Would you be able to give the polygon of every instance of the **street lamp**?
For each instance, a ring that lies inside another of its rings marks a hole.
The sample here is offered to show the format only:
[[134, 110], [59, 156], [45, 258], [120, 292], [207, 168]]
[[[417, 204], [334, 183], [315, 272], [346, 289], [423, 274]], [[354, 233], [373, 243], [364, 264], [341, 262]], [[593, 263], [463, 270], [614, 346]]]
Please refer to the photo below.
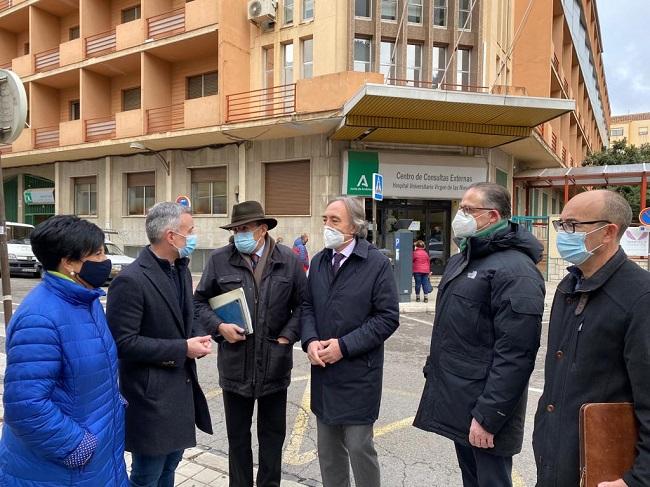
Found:
[[143, 142], [136, 141], [130, 143], [129, 147], [132, 149], [140, 150], [145, 152], [150, 153], [157, 157], [163, 166], [168, 176], [170, 175], [170, 163], [159, 153], [161, 152], [146, 147]]

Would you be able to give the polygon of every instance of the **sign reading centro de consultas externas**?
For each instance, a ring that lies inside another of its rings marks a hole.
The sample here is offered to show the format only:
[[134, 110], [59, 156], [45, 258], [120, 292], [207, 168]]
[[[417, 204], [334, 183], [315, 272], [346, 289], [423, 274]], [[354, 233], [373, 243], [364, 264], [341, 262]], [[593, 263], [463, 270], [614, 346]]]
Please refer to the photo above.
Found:
[[349, 195], [371, 197], [373, 192], [373, 173], [383, 174], [383, 197], [438, 199], [461, 199], [463, 194], [471, 184], [486, 181], [487, 164], [484, 158], [453, 156], [435, 156], [419, 154], [404, 154], [383, 152], [347, 151], [344, 155], [343, 180], [343, 193]]

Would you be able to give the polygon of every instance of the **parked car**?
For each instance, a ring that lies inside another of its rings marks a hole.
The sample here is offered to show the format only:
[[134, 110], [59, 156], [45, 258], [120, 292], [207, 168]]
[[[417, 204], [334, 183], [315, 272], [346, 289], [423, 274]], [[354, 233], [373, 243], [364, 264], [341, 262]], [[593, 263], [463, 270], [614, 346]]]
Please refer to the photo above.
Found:
[[30, 240], [30, 235], [34, 227], [33, 225], [11, 222], [6, 222], [7, 238], [7, 245], [10, 274], [17, 275], [27, 275], [37, 277], [41, 276], [42, 268], [41, 263], [37, 260], [32, 251]]
[[105, 240], [105, 253], [108, 259], [111, 259], [112, 267], [109, 279], [113, 279], [116, 275], [133, 262], [135, 259], [124, 254], [124, 252], [115, 244], [109, 240]]
[[445, 262], [444, 261], [444, 247], [443, 242], [434, 238], [430, 238], [428, 245], [428, 252], [430, 261], [432, 266], [443, 266]]

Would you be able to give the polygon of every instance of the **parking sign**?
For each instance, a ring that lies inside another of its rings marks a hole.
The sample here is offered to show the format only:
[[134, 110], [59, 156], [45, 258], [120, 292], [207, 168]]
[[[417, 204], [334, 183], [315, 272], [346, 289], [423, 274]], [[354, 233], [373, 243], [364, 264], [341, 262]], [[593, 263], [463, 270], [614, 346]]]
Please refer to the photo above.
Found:
[[373, 186], [372, 197], [374, 200], [381, 201], [383, 200], [383, 176], [377, 173], [373, 173]]

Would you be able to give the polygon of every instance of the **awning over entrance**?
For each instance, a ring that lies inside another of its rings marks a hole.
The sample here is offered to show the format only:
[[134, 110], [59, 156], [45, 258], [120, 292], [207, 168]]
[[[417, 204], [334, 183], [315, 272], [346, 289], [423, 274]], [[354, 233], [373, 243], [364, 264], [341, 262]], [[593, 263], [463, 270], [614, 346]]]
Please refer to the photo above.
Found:
[[527, 97], [440, 90], [402, 86], [367, 84], [343, 106], [344, 119], [331, 137], [336, 140], [362, 140], [366, 142], [385, 142], [414, 144], [459, 145], [491, 148], [529, 137], [533, 127], [573, 110], [575, 106], [574, 100]]

